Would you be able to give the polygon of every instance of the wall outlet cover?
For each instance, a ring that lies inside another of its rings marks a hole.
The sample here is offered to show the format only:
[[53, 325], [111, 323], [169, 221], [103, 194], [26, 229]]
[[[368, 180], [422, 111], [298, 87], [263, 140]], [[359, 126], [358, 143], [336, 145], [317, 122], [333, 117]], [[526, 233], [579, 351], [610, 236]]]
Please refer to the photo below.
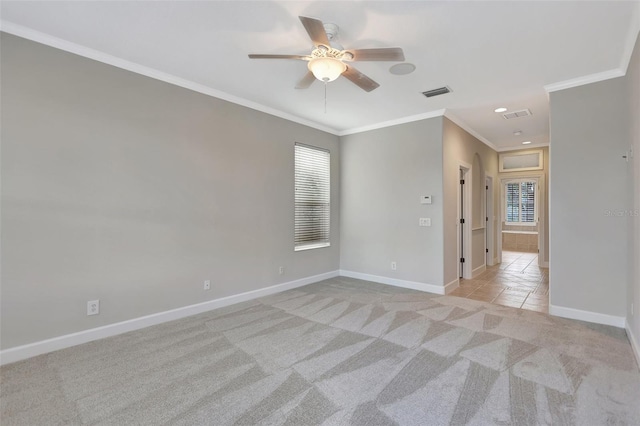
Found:
[[87, 314], [88, 316], [92, 315], [96, 315], [99, 314], [100, 305], [99, 307], [100, 300], [93, 300], [87, 302]]

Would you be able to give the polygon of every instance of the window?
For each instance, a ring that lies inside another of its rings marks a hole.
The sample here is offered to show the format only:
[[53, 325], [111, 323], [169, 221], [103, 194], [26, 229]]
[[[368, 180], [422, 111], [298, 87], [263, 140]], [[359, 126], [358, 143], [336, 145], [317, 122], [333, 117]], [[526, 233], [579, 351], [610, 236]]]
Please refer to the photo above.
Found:
[[536, 221], [536, 182], [523, 180], [521, 181], [509, 182], [505, 184], [506, 210], [506, 222], [511, 224], [534, 225]]
[[539, 170], [543, 170], [543, 152], [540, 148], [536, 150], [528, 150], [523, 152], [509, 153], [499, 153], [499, 172], [513, 172], [518, 171]]
[[330, 222], [330, 151], [295, 143], [295, 250], [303, 250], [329, 246]]

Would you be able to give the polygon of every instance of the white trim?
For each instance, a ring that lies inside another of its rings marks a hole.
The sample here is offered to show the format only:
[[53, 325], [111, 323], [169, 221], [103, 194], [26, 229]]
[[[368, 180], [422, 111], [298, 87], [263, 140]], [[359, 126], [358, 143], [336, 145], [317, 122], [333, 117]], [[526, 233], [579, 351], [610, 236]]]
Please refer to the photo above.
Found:
[[494, 209], [495, 205], [494, 192], [494, 176], [485, 170], [485, 195], [484, 212], [486, 228], [485, 237], [485, 246], [486, 250], [485, 257], [485, 266], [493, 266], [492, 255], [494, 252], [494, 246], [496, 233], [494, 227]]
[[477, 277], [479, 275], [486, 271], [486, 264], [484, 264], [472, 270], [472, 279]]
[[401, 124], [433, 118], [445, 115], [445, 110], [443, 109], [433, 111], [416, 115], [409, 116], [373, 124], [345, 130], [338, 132], [338, 136], [343, 136], [389, 127]]
[[549, 268], [549, 262], [547, 261], [540, 261], [539, 264], [539, 266], [545, 268]]
[[339, 275], [341, 276], [358, 279], [404, 288], [412, 289], [435, 294], [444, 295], [445, 293], [445, 287], [426, 283], [415, 282], [380, 276], [345, 270], [340, 270]]
[[443, 294], [448, 294], [450, 293], [459, 287], [459, 278], [456, 278], [456, 279], [452, 281], [444, 286], [445, 290], [445, 293]]
[[[458, 245], [458, 260], [456, 274], [459, 275], [460, 262], [459, 259], [464, 257], [465, 261], [462, 267], [462, 278], [467, 279], [472, 279], [472, 268], [471, 270], [473, 252], [472, 249], [472, 233], [470, 220], [472, 213], [472, 178], [472, 165], [460, 160], [458, 162], [457, 175], [456, 179], [460, 180], [460, 171], [464, 171], [464, 195], [460, 191], [460, 184], [457, 185], [457, 218], [456, 222]], [[460, 219], [465, 218], [465, 226], [463, 226], [463, 233], [460, 235]], [[460, 205], [461, 200], [464, 196], [463, 206]], [[462, 240], [462, 252], [460, 252], [460, 246]]]
[[338, 270], [329, 272], [238, 294], [191, 305], [128, 320], [91, 329], [69, 334], [0, 351], [0, 366], [43, 354], [96, 340], [113, 336], [174, 320], [194, 315], [249, 300], [274, 294], [338, 276]]
[[479, 134], [474, 130], [466, 123], [461, 119], [453, 114], [450, 109], [446, 109], [444, 115], [444, 116], [453, 122], [471, 135], [485, 144], [495, 151], [498, 151], [498, 149], [495, 145]]
[[627, 336], [629, 340], [635, 356], [638, 365], [639, 371], [640, 369], [640, 346], [635, 338], [634, 334], [632, 333], [630, 325], [628, 321], [629, 320], [625, 320], [625, 328]]
[[560, 317], [585, 321], [600, 324], [613, 326], [624, 329], [626, 321], [625, 317], [616, 316], [594, 312], [553, 305], [549, 304], [549, 314]]
[[549, 93], [566, 89], [602, 81], [623, 76], [626, 74], [622, 69], [617, 68], [610, 70], [575, 78], [547, 85], [543, 88]]
[[5, 32], [49, 46], [113, 66], [158, 80], [246, 107], [335, 135], [340, 135], [338, 130], [307, 119], [302, 118], [283, 111], [254, 102], [204, 85], [126, 60], [68, 41], [13, 23], [0, 19], [0, 29]]

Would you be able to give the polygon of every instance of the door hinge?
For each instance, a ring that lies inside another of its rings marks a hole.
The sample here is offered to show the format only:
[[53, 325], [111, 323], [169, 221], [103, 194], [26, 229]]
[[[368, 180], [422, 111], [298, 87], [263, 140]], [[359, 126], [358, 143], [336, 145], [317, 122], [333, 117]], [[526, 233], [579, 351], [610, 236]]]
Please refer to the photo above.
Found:
[[486, 221], [490, 220], [488, 219], [490, 218], [486, 217]]
[[460, 179], [460, 184], [463, 185], [465, 184], [465, 182], [463, 178], [461, 181]]
[[489, 253], [489, 251], [487, 247], [486, 249], [486, 253]]
[[489, 188], [488, 184], [486, 187], [486, 190], [490, 189]]
[[461, 258], [460, 261], [461, 263], [465, 263], [465, 259], [463, 258]]
[[464, 224], [465, 223], [465, 219], [463, 218], [461, 218], [460, 221], [461, 224]]

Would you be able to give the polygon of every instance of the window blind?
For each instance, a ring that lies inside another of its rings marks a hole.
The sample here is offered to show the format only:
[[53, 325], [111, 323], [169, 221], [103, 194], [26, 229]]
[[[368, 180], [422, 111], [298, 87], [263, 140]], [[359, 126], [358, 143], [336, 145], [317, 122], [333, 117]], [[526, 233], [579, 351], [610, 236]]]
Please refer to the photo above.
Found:
[[295, 250], [299, 250], [329, 246], [330, 222], [330, 153], [325, 150], [300, 144], [295, 144]]

